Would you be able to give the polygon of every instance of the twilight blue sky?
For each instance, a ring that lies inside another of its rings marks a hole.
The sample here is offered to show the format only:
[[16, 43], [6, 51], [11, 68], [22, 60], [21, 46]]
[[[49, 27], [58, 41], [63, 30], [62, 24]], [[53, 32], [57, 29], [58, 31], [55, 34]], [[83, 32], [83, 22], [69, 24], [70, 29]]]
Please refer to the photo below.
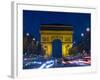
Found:
[[76, 13], [60, 12], [53, 12], [41, 11], [37, 11], [23, 10], [23, 32], [26, 33], [31, 33], [29, 34], [34, 35], [34, 36], [38, 41], [39, 39], [39, 33], [40, 25], [43, 24], [63, 24], [67, 26], [68, 25], [72, 25], [74, 33], [73, 36], [73, 41], [77, 41], [76, 42], [80, 39], [81, 35], [81, 33], [85, 33], [86, 32], [86, 28], [89, 27], [90, 29], [91, 25], [91, 14], [87, 13]]

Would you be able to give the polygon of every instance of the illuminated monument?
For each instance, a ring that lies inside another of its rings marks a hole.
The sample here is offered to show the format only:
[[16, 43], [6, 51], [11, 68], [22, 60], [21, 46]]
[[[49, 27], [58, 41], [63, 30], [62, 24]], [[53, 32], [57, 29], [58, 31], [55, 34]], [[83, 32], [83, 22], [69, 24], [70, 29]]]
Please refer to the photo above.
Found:
[[[62, 56], [60, 57], [65, 57], [69, 55], [69, 50], [72, 46], [73, 37], [73, 33], [72, 26], [68, 25], [69, 26], [65, 26], [61, 24], [43, 24], [45, 25], [41, 25], [40, 28], [41, 42], [41, 44], [45, 51], [45, 56], [50, 57], [53, 55], [53, 47], [54, 49], [53, 45], [53, 41], [55, 40], [59, 40], [61, 43], [61, 54]], [[58, 54], [56, 51], [56, 56]]]

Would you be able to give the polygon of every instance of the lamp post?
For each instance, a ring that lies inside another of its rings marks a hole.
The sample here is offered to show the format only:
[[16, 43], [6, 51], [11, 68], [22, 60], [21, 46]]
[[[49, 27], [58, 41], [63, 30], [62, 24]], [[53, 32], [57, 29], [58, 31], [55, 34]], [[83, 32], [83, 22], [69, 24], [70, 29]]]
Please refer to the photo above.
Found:
[[84, 33], [81, 33], [81, 37], [85, 36], [84, 35]]
[[89, 26], [88, 28], [87, 26], [86, 31], [89, 32], [90, 30]]
[[35, 41], [35, 38], [31, 39], [34, 41]]
[[76, 44], [75, 40], [73, 43], [74, 44]]
[[26, 36], [29, 36], [29, 33], [26, 33]]

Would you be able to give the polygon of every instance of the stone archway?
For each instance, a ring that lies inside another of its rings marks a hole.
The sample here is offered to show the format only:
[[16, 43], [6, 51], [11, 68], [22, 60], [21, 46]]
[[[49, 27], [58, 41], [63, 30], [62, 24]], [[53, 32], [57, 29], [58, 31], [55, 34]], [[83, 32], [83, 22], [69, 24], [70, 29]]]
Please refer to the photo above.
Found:
[[65, 57], [69, 55], [69, 50], [72, 46], [72, 42], [73, 36], [72, 26], [69, 25], [67, 26], [56, 24], [47, 24], [49, 25], [44, 24], [46, 25], [41, 25], [40, 29], [41, 41], [41, 45], [42, 45], [44, 49], [46, 54], [44, 54], [48, 57], [51, 57], [52, 55], [52, 44], [53, 40], [59, 39], [61, 41], [62, 45], [61, 44], [62, 48], [61, 51], [62, 49], [62, 57]]
[[54, 41], [53, 39], [52, 46], [52, 57], [57, 58], [61, 58], [62, 56], [62, 43], [59, 39], [55, 39]]

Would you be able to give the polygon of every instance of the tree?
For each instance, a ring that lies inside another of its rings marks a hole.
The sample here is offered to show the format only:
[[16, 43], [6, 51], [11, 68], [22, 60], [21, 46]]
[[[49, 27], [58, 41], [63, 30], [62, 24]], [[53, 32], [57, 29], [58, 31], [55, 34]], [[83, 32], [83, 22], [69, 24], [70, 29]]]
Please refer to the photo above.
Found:
[[78, 48], [77, 47], [73, 47], [69, 49], [69, 55], [74, 56], [78, 55]]
[[40, 42], [37, 41], [37, 42], [36, 46], [37, 44], [36, 49], [36, 54], [39, 55], [44, 55], [45, 53], [45, 51]]
[[90, 45], [91, 42], [90, 37], [91, 39], [90, 32], [90, 31], [89, 31], [84, 34], [84, 38], [83, 36], [78, 43], [77, 47], [78, 47], [79, 52], [82, 53], [84, 51], [90, 55], [90, 49], [91, 43]]

